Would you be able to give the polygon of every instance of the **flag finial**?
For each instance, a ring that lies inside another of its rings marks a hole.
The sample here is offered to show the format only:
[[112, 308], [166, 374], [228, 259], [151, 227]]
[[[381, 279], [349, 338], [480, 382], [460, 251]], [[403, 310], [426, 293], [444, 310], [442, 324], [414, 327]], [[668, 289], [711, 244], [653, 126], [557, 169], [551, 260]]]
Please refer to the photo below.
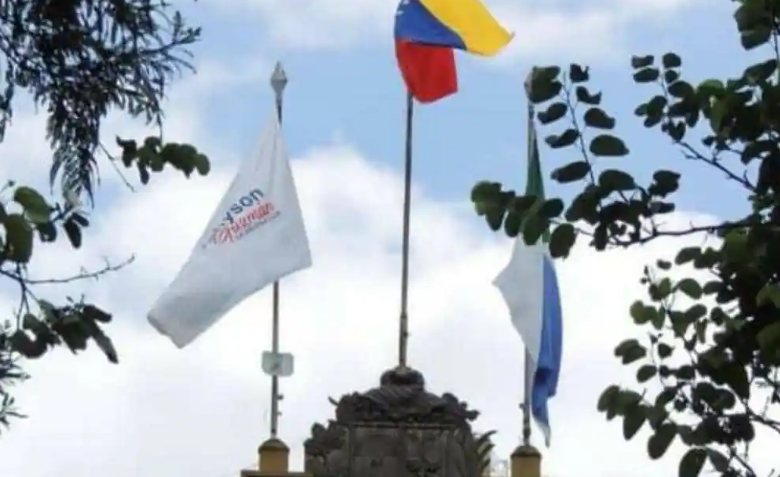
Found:
[[284, 90], [288, 82], [288, 79], [285, 71], [281, 63], [282, 62], [277, 61], [270, 79], [270, 83], [274, 91], [276, 98], [277, 102], [281, 100]]

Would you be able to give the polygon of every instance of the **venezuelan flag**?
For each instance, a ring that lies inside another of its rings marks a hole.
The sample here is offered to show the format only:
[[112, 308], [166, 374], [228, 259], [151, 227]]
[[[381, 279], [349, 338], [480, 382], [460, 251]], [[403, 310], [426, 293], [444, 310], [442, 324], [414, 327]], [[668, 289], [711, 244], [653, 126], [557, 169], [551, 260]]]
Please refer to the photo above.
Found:
[[483, 56], [493, 56], [503, 49], [511, 40], [513, 35], [501, 26], [479, 0], [401, 0], [396, 12], [395, 29], [396, 54], [402, 75], [410, 93], [421, 103], [430, 103], [457, 92], [457, 76], [454, 55], [456, 49]]

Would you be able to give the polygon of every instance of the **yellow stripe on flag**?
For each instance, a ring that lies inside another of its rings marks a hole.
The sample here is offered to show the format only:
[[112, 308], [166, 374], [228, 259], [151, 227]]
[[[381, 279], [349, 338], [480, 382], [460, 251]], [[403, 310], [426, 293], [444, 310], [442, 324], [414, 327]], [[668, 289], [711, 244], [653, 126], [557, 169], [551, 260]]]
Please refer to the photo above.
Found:
[[500, 25], [483, 4], [478, 0], [420, 0], [421, 4], [437, 19], [460, 36], [468, 52], [485, 56], [494, 56], [511, 41], [513, 34]]

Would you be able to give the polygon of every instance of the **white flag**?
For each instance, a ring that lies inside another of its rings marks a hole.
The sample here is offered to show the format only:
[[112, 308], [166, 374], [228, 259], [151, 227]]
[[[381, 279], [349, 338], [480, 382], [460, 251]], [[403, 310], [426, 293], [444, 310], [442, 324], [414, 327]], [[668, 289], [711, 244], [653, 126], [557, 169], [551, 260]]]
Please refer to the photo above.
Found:
[[312, 262], [308, 240], [289, 162], [276, 112], [262, 135], [258, 152], [243, 163], [187, 261], [148, 314], [148, 321], [161, 333], [169, 337], [177, 347], [182, 348], [193, 341], [249, 295], [290, 274], [310, 267]]

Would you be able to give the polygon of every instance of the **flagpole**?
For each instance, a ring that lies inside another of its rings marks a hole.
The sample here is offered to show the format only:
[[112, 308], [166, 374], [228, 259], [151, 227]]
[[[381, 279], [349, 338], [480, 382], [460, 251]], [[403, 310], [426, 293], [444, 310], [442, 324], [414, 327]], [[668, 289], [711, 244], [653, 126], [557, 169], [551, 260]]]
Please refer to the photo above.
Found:
[[[533, 372], [532, 357], [526, 346], [524, 358], [524, 397], [521, 405], [523, 414], [522, 429], [523, 445], [530, 446], [531, 426], [532, 376]], [[530, 91], [534, 70], [532, 69], [524, 84], [528, 99], [527, 108], [527, 163], [530, 163], [533, 152], [533, 142], [535, 141], [534, 126], [534, 107], [530, 100]], [[519, 236], [517, 240], [523, 240]]]
[[[275, 359], [278, 359], [279, 353], [279, 344], [280, 322], [279, 316], [280, 306], [280, 286], [278, 281], [273, 283], [272, 298], [272, 352]], [[277, 63], [271, 77], [270, 82], [275, 94], [275, 100], [277, 116], [280, 124], [282, 123], [283, 101], [283, 93], [288, 80], [280, 62]], [[280, 393], [279, 390], [279, 377], [276, 373], [271, 376], [271, 419], [270, 430], [271, 438], [276, 438], [278, 434], [279, 406]]]
[[532, 370], [530, 354], [526, 349], [524, 363], [524, 399], [522, 403], [523, 419], [522, 424], [523, 444], [530, 447], [531, 426], [530, 422], [531, 406], [531, 378]]
[[412, 134], [414, 103], [412, 95], [409, 91], [407, 94], [406, 111], [405, 154], [404, 193], [402, 241], [402, 267], [401, 290], [401, 307], [399, 323], [399, 368], [407, 367], [408, 339], [408, 298], [410, 230], [411, 196], [412, 158]]

